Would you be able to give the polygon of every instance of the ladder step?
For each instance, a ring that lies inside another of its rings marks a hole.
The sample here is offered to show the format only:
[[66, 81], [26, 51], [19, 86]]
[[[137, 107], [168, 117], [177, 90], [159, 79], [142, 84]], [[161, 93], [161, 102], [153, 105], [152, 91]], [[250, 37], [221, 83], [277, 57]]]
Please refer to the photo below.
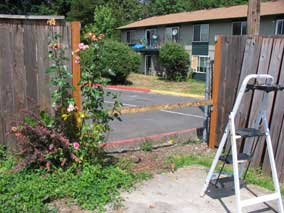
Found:
[[[238, 156], [238, 163], [243, 163], [251, 159], [251, 156], [248, 155], [244, 153], [239, 153]], [[220, 157], [219, 160], [225, 162], [227, 164], [233, 164], [233, 160], [232, 155], [224, 155]]]
[[284, 89], [284, 86], [273, 84], [274, 85], [260, 84], [247, 84], [246, 91], [248, 91], [253, 90], [251, 91], [257, 90], [261, 90], [267, 92], [277, 91], [282, 90]]
[[[234, 178], [232, 173], [232, 176], [223, 177], [219, 178], [219, 179], [216, 186], [219, 188], [225, 188], [229, 189], [230, 188], [234, 188]], [[246, 186], [246, 184], [244, 180], [243, 179], [239, 179], [240, 184], [240, 188], [242, 188]], [[215, 184], [216, 179], [213, 179], [212, 178], [211, 183]]]
[[264, 196], [255, 197], [250, 199], [244, 200], [241, 201], [241, 205], [242, 209], [244, 207], [253, 205], [265, 202], [274, 200], [279, 199], [280, 199], [280, 197], [278, 193], [272, 193], [274, 194], [262, 195]]
[[239, 136], [244, 137], [242, 138], [251, 137], [256, 137], [265, 136], [265, 132], [260, 131], [259, 129], [251, 128], [240, 128], [236, 130], [236, 135]]

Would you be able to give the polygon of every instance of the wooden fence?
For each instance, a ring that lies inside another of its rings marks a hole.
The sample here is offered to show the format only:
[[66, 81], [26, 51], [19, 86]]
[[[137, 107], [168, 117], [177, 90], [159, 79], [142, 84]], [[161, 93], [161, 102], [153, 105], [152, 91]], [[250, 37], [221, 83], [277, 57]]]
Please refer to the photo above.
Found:
[[[15, 121], [22, 119], [23, 114], [22, 110], [27, 109], [34, 110], [35, 107], [45, 110], [50, 110], [50, 93], [51, 89], [49, 85], [49, 76], [45, 73], [49, 65], [48, 52], [48, 31], [47, 20], [52, 17], [40, 16], [18, 16], [0, 15], [0, 104], [0, 144], [9, 144], [13, 141], [5, 135]], [[78, 22], [72, 23], [65, 22], [63, 17], [54, 17], [57, 23], [55, 30], [62, 35], [61, 42], [66, 49], [67, 56], [71, 59], [71, 46], [77, 47], [80, 39], [80, 25]], [[75, 64], [70, 61], [69, 68], [78, 69]]]
[[[237, 93], [244, 78], [249, 74], [269, 74], [273, 76], [278, 84], [284, 85], [284, 62], [283, 58], [284, 44], [284, 37], [280, 37], [272, 36], [268, 37], [264, 36], [255, 36], [251, 37], [243, 36], [219, 36], [216, 44], [215, 55], [215, 60], [213, 82], [213, 109], [211, 117], [209, 146], [213, 147], [219, 143], [223, 133], [226, 124], [228, 120], [228, 116], [233, 106]], [[276, 161], [277, 169], [282, 180], [284, 176], [284, 92], [278, 92], [273, 94], [269, 105], [267, 114], [270, 126], [272, 140]], [[263, 92], [258, 91], [247, 93], [241, 104], [236, 120], [236, 127], [251, 127], [256, 116], [257, 110], [260, 104]], [[262, 167], [266, 174], [270, 174], [270, 168], [269, 159], [263, 138], [258, 145], [252, 162], [255, 167]], [[239, 151], [245, 151], [250, 150], [252, 144], [243, 143]]]

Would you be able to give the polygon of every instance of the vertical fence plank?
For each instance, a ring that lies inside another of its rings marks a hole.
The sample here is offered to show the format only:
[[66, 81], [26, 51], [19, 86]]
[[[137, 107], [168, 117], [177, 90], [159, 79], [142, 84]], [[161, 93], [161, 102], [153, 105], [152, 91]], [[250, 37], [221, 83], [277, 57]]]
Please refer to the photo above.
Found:
[[[267, 112], [267, 116], [268, 120], [271, 120], [270, 131], [271, 136], [272, 140], [272, 144], [274, 153], [276, 153], [279, 135], [279, 126], [281, 122], [281, 121], [278, 120], [278, 116], [273, 118], [272, 112], [273, 114], [273, 107], [275, 108], [274, 112], [276, 116], [279, 111], [279, 107], [284, 105], [277, 105], [284, 102], [278, 102], [281, 100], [275, 100], [274, 99], [275, 95], [276, 94], [272, 93], [271, 96], [270, 102], [268, 106]], [[274, 77], [276, 84], [278, 81], [278, 77], [280, 73], [282, 58], [284, 47], [284, 39], [276, 38], [275, 37], [273, 45], [273, 49], [270, 64], [268, 74], [272, 75]], [[270, 174], [271, 168], [270, 170], [270, 165], [268, 153], [266, 150], [263, 163], [263, 169], [266, 174]], [[274, 100], [276, 102], [278, 104], [273, 105]], [[272, 120], [271, 118], [272, 115]]]
[[[81, 99], [79, 81], [80, 83], [80, 75], [81, 77], [80, 70], [80, 64], [75, 63], [75, 59], [73, 56], [72, 63], [73, 81], [73, 85], [75, 89], [73, 92], [73, 96], [76, 104], [80, 111], [81, 105]], [[72, 49], [73, 51], [77, 49], [80, 42], [80, 22], [73, 22], [71, 23]]]
[[[268, 72], [271, 55], [272, 50], [273, 40], [272, 38], [263, 38], [260, 57], [259, 62], [257, 74], [267, 74]], [[249, 118], [248, 126], [251, 127], [254, 125], [255, 120], [257, 116], [258, 110], [263, 97], [263, 91], [254, 90], [253, 99], [251, 107], [251, 112]], [[259, 141], [256, 148], [255, 154], [253, 160], [253, 165], [260, 165], [261, 160], [262, 156], [264, 141]], [[257, 143], [256, 142], [257, 139], [250, 140], [250, 138], [244, 145], [244, 152], [246, 153], [250, 153], [253, 143]]]
[[[1, 70], [0, 75], [0, 79], [1, 95], [0, 100], [2, 107], [1, 106], [2, 122], [2, 133], [4, 136], [9, 129], [10, 124], [9, 123], [14, 119], [10, 116], [13, 115], [14, 103], [14, 95], [13, 88], [11, 82], [13, 81], [12, 77], [12, 73], [13, 57], [11, 43], [11, 37], [12, 31], [9, 26], [5, 25], [1, 25], [3, 26], [0, 26], [0, 38], [1, 36], [0, 43], [0, 51], [1, 63], [0, 68]], [[10, 139], [6, 137], [4, 137], [3, 145], [9, 143]]]
[[[276, 143], [278, 143], [275, 156], [276, 160], [276, 167], [280, 178], [283, 179], [284, 173], [284, 142], [283, 144], [284, 138], [284, 107], [283, 109], [284, 103], [284, 92], [282, 91], [281, 91], [276, 94], [275, 108], [273, 114], [275, 119], [273, 120], [272, 121], [271, 125], [271, 129], [276, 128], [279, 133], [278, 137], [276, 139], [276, 134], [274, 134], [272, 140], [276, 140]], [[284, 74], [283, 76], [284, 70], [284, 55], [283, 53], [282, 60], [282, 66], [280, 71], [279, 82], [280, 85], [284, 85]], [[274, 124], [272, 123], [275, 122]]]
[[31, 22], [27, 22], [24, 25], [24, 60], [26, 71], [26, 78], [28, 83], [27, 84], [26, 91], [28, 103], [28, 109], [33, 110], [34, 110], [38, 102], [38, 97], [39, 97], [37, 89], [38, 87], [38, 74], [36, 60], [37, 62], [36, 53], [37, 49], [36, 48], [36, 39], [35, 35], [36, 31], [33, 26]]
[[[250, 74], [254, 74], [257, 73], [259, 57], [260, 57], [261, 48], [262, 42], [262, 37], [248, 37], [244, 57], [239, 81], [238, 90], [238, 92], [240, 88], [245, 77]], [[236, 127], [241, 128], [243, 128], [247, 126], [248, 118], [249, 117], [252, 94], [251, 93], [247, 93], [243, 98], [243, 99], [239, 107], [238, 112], [235, 119]]]
[[49, 76], [46, 72], [47, 69], [49, 65], [48, 52], [48, 28], [44, 22], [36, 26], [36, 50], [37, 48], [36, 55], [38, 71], [38, 82], [39, 82], [37, 90], [38, 96], [38, 102], [40, 109], [41, 110], [51, 111], [50, 106], [51, 101], [50, 94], [50, 89], [49, 80], [50, 80]]
[[212, 100], [213, 98], [213, 109], [211, 113], [210, 127], [209, 146], [210, 148], [214, 148], [216, 143], [216, 132], [218, 127], [217, 126], [218, 111], [217, 110], [218, 103], [219, 87], [220, 80], [221, 62], [221, 50], [222, 40], [221, 36], [218, 36], [217, 42], [215, 46], [214, 66], [213, 79]]

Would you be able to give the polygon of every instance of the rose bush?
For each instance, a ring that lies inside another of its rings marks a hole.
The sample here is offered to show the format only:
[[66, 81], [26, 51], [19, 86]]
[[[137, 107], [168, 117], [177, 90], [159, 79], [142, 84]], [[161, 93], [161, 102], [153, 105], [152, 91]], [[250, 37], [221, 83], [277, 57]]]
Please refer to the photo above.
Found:
[[[27, 115], [24, 120], [16, 126], [12, 127], [9, 133], [14, 134], [19, 142], [20, 150], [19, 154], [22, 160], [16, 165], [15, 170], [19, 170], [25, 167], [36, 168], [46, 168], [50, 170], [58, 168], [69, 168], [80, 169], [85, 162], [90, 163], [99, 163], [102, 156], [102, 150], [99, 144], [104, 140], [105, 132], [109, 130], [109, 121], [120, 115], [118, 109], [120, 105], [115, 96], [108, 92], [104, 92], [103, 85], [108, 81], [101, 76], [97, 70], [104, 69], [95, 63], [87, 66], [82, 66], [81, 89], [84, 100], [81, 112], [79, 111], [71, 94], [73, 86], [68, 82], [72, 82], [72, 72], [67, 68], [66, 63], [68, 59], [65, 54], [64, 47], [60, 42], [61, 35], [56, 34], [55, 27], [56, 23], [54, 19], [48, 20], [49, 30], [49, 52], [50, 66], [47, 72], [51, 78], [50, 82], [52, 89], [52, 107], [53, 113], [50, 114], [44, 111], [40, 112], [39, 115], [31, 111], [26, 111]], [[104, 35], [96, 35], [90, 32], [86, 37], [91, 41], [90, 45], [93, 50], [96, 57], [99, 58]], [[90, 46], [80, 42], [77, 49], [72, 53], [76, 63], [80, 63], [81, 56], [81, 52], [88, 50]], [[115, 103], [112, 109], [105, 109], [104, 104], [104, 100], [105, 96], [111, 96]]]

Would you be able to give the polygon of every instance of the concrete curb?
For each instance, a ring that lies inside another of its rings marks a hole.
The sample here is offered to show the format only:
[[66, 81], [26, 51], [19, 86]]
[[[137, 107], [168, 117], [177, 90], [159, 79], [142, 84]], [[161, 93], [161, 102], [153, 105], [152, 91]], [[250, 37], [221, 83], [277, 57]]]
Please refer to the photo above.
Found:
[[116, 152], [135, 151], [140, 150], [142, 144], [147, 141], [147, 142], [151, 142], [153, 146], [153, 148], [164, 146], [168, 146], [173, 145], [179, 143], [184, 143], [189, 141], [190, 140], [195, 141], [193, 140], [198, 140], [201, 132], [202, 132], [202, 128], [195, 128], [191, 129], [188, 129], [177, 131], [148, 136], [142, 137], [132, 138], [123, 140], [107, 142], [101, 145], [107, 153]]
[[193, 94], [181, 93], [169, 91], [157, 90], [151, 90], [151, 92], [160, 94], [169, 95], [178, 96], [185, 97], [200, 98], [204, 98], [204, 96]]

